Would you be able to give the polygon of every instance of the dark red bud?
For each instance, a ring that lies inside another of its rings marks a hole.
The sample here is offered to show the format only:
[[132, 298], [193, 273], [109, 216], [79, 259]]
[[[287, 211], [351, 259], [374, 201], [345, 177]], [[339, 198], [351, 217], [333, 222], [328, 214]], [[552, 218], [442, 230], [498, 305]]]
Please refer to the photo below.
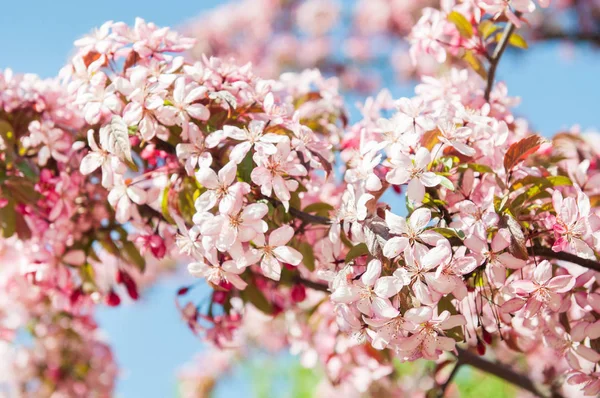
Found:
[[293, 302], [298, 303], [304, 301], [306, 298], [306, 290], [304, 286], [299, 284], [292, 286], [291, 293], [291, 297]]
[[139, 295], [136, 282], [134, 280], [127, 272], [123, 270], [118, 270], [116, 281], [124, 285], [129, 295], [133, 300], [137, 300], [139, 297]]
[[482, 329], [482, 335], [483, 339], [486, 344], [491, 345], [492, 343], [492, 336], [488, 331], [483, 328]]
[[213, 294], [213, 302], [218, 304], [223, 305], [225, 302], [227, 298], [227, 293], [222, 291], [215, 291]]
[[476, 346], [478, 354], [481, 356], [485, 355], [486, 351], [486, 346], [478, 337], [477, 346]]
[[188, 290], [189, 292], [190, 287], [183, 287], [181, 288], [177, 291], [177, 295], [180, 296], [187, 294]]
[[273, 303], [273, 311], [272, 315], [275, 316], [276, 316], [282, 312], [283, 310], [282, 306], [278, 305], [280, 304]]
[[401, 194], [402, 192], [401, 186], [399, 185], [392, 185], [392, 188], [397, 194]]
[[285, 267], [286, 268], [289, 270], [294, 270], [296, 267], [291, 264], [287, 263], [283, 263], [283, 264]]
[[233, 287], [233, 286], [229, 281], [223, 280], [219, 283], [219, 285], [220, 287], [227, 291], [230, 291]]
[[108, 294], [105, 297], [105, 301], [106, 305], [113, 307], [119, 306], [121, 301], [119, 296], [112, 290], [110, 290]]
[[71, 293], [70, 298], [70, 304], [73, 305], [76, 303], [83, 294], [83, 292], [82, 288], [78, 288]]

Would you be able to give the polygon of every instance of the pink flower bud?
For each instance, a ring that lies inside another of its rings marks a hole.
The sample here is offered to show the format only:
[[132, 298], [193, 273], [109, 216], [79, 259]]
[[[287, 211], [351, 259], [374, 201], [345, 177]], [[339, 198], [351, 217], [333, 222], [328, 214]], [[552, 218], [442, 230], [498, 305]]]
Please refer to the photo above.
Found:
[[293, 302], [298, 303], [304, 301], [306, 298], [306, 290], [304, 286], [299, 284], [292, 286], [291, 293], [291, 297]]

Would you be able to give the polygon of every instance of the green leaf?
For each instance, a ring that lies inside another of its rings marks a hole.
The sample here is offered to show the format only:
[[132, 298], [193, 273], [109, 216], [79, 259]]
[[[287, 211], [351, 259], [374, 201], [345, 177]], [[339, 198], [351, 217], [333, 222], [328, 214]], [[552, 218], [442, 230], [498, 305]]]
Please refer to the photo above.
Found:
[[455, 188], [453, 184], [448, 178], [444, 176], [438, 175], [441, 179], [441, 180], [440, 184], [444, 187], [454, 192]]
[[5, 238], [9, 238], [15, 233], [17, 225], [17, 216], [15, 208], [15, 203], [13, 199], [8, 199], [8, 203], [2, 208], [0, 208], [0, 229], [2, 229], [2, 236]]
[[196, 186], [194, 181], [187, 177], [183, 181], [183, 186], [178, 196], [178, 205], [179, 211], [181, 215], [186, 222], [191, 222], [194, 215], [196, 211], [195, 209], [193, 196], [196, 190]]
[[433, 228], [432, 231], [434, 231], [438, 233], [447, 238], [458, 238], [462, 240], [466, 237], [463, 231], [452, 228]]
[[238, 177], [243, 181], [252, 184], [251, 177], [251, 173], [254, 167], [252, 156], [252, 151], [249, 151], [246, 155], [242, 161], [238, 166]]
[[297, 249], [303, 256], [303, 263], [306, 268], [310, 271], [315, 271], [315, 258], [313, 248], [308, 242], [303, 242], [298, 245]]
[[468, 39], [473, 36], [473, 30], [472, 26], [468, 20], [463, 15], [456, 11], [453, 11], [448, 14], [447, 19], [450, 22], [454, 24], [462, 37]]
[[324, 217], [328, 217], [329, 216], [329, 212], [334, 210], [333, 206], [327, 203], [321, 202], [316, 202], [318, 203], [313, 203], [307, 206], [303, 209], [303, 212], [308, 213], [316, 213], [316, 214]]
[[29, 163], [25, 161], [21, 161], [16, 163], [16, 167], [22, 172], [25, 177], [32, 181], [37, 182], [38, 178], [38, 177], [37, 173]]
[[347, 254], [345, 258], [345, 263], [349, 263], [355, 259], [363, 255], [369, 254], [368, 246], [364, 243], [360, 243], [360, 244], [353, 246]]
[[[449, 311], [452, 315], [456, 315], [459, 313], [453, 304], [451, 300], [453, 296], [451, 295], [446, 296], [442, 297], [438, 304], [438, 313], [442, 313], [444, 311]], [[460, 325], [453, 328], [445, 331], [446, 335], [451, 338], [458, 342], [464, 341], [464, 334], [463, 329]]]
[[111, 236], [107, 236], [104, 238], [99, 240], [99, 242], [104, 249], [111, 254], [115, 256], [120, 257], [120, 251], [119, 247], [117, 247], [115, 243], [110, 237]]
[[465, 171], [466, 169], [470, 169], [476, 172], [478, 172], [482, 174], [489, 173], [493, 173], [493, 170], [488, 166], [480, 164], [473, 163], [470, 163], [466, 164], [462, 164], [458, 167], [459, 171]]
[[169, 213], [169, 199], [170, 185], [167, 185], [164, 190], [161, 202], [161, 210], [162, 214], [167, 221], [171, 224], [175, 224], [175, 222]]
[[264, 313], [269, 314], [273, 313], [273, 308], [272, 304], [268, 301], [261, 291], [259, 290], [255, 284], [249, 283], [244, 290], [240, 291], [240, 295], [243, 300], [252, 304], [258, 309]]
[[10, 164], [15, 157], [15, 151], [14, 147], [15, 145], [16, 139], [13, 127], [8, 121], [4, 120], [0, 120], [0, 137], [5, 144], [5, 148], [4, 152], [6, 156], [6, 161]]
[[133, 242], [125, 240], [127, 238], [123, 238], [121, 242], [122, 242], [124, 252], [126, 257], [130, 262], [131, 264], [135, 265], [138, 270], [142, 272], [144, 271], [146, 266], [146, 262], [144, 258], [140, 253], [138, 249]]

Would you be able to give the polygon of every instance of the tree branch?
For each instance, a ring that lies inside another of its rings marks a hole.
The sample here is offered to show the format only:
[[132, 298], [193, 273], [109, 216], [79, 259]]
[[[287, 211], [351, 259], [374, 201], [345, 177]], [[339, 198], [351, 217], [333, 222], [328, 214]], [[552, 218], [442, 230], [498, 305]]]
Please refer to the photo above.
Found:
[[589, 32], [573, 32], [557, 31], [547, 30], [539, 33], [535, 38], [542, 41], [546, 40], [550, 41], [555, 40], [561, 41], [582, 42], [589, 42], [596, 45], [600, 45], [600, 34]]
[[484, 372], [494, 375], [531, 393], [539, 397], [561, 397], [561, 395], [556, 392], [546, 392], [541, 390], [526, 376], [516, 372], [507, 366], [497, 362], [490, 362], [471, 352], [457, 347], [458, 352], [458, 356], [460, 363], [471, 366]]
[[328, 286], [317, 282], [311, 281], [307, 279], [300, 277], [296, 279], [296, 282], [314, 290], [322, 291], [325, 292], [329, 292]]
[[302, 220], [312, 224], [330, 225], [332, 223], [330, 219], [323, 217], [306, 213], [292, 207], [290, 207], [289, 210], [290, 214]]
[[[502, 34], [502, 38], [496, 47], [490, 61], [490, 68], [488, 72], [488, 77], [487, 84], [484, 95], [485, 100], [489, 102], [490, 95], [494, 84], [496, 72], [500, 59], [508, 44], [511, 36], [514, 31], [516, 27], [513, 23], [509, 21], [506, 25], [504, 30]], [[518, 18], [521, 14], [517, 11], [516, 15]]]
[[458, 359], [455, 365], [448, 378], [443, 385], [440, 386], [439, 395], [438, 395], [440, 398], [444, 396], [448, 388], [452, 382], [457, 373], [460, 368], [464, 363], [462, 361], [460, 357], [458, 357]]
[[545, 247], [536, 245], [528, 248], [528, 252], [530, 256], [536, 256], [570, 262], [595, 271], [600, 272], [600, 262], [588, 259], [582, 258], [576, 255], [570, 253], [564, 252], [555, 252], [550, 248]]

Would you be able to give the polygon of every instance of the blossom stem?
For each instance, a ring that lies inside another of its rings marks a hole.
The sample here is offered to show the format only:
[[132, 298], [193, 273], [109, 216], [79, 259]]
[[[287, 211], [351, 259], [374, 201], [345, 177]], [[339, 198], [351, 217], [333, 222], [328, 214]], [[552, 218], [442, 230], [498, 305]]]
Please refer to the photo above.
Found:
[[[506, 25], [502, 34], [502, 38], [496, 47], [490, 61], [490, 67], [488, 73], [487, 85], [486, 87], [484, 96], [485, 100], [489, 102], [491, 91], [493, 87], [495, 79], [496, 72], [500, 59], [509, 43], [510, 37], [514, 31], [516, 27], [513, 23], [509, 21]], [[518, 18], [521, 14], [517, 11], [516, 15]]]
[[545, 258], [553, 259], [570, 262], [595, 271], [600, 272], [600, 262], [589, 259], [586, 259], [570, 253], [564, 252], [556, 252], [549, 248], [541, 246], [536, 245], [528, 248], [529, 255], [534, 256], [547, 257]]
[[465, 349], [457, 348], [458, 352], [458, 356], [460, 363], [471, 366], [479, 370], [493, 375], [509, 382], [539, 397], [561, 397], [561, 395], [555, 391], [549, 392], [542, 391], [526, 376], [516, 372], [505, 365], [497, 362], [493, 362], [486, 360], [475, 354]]

